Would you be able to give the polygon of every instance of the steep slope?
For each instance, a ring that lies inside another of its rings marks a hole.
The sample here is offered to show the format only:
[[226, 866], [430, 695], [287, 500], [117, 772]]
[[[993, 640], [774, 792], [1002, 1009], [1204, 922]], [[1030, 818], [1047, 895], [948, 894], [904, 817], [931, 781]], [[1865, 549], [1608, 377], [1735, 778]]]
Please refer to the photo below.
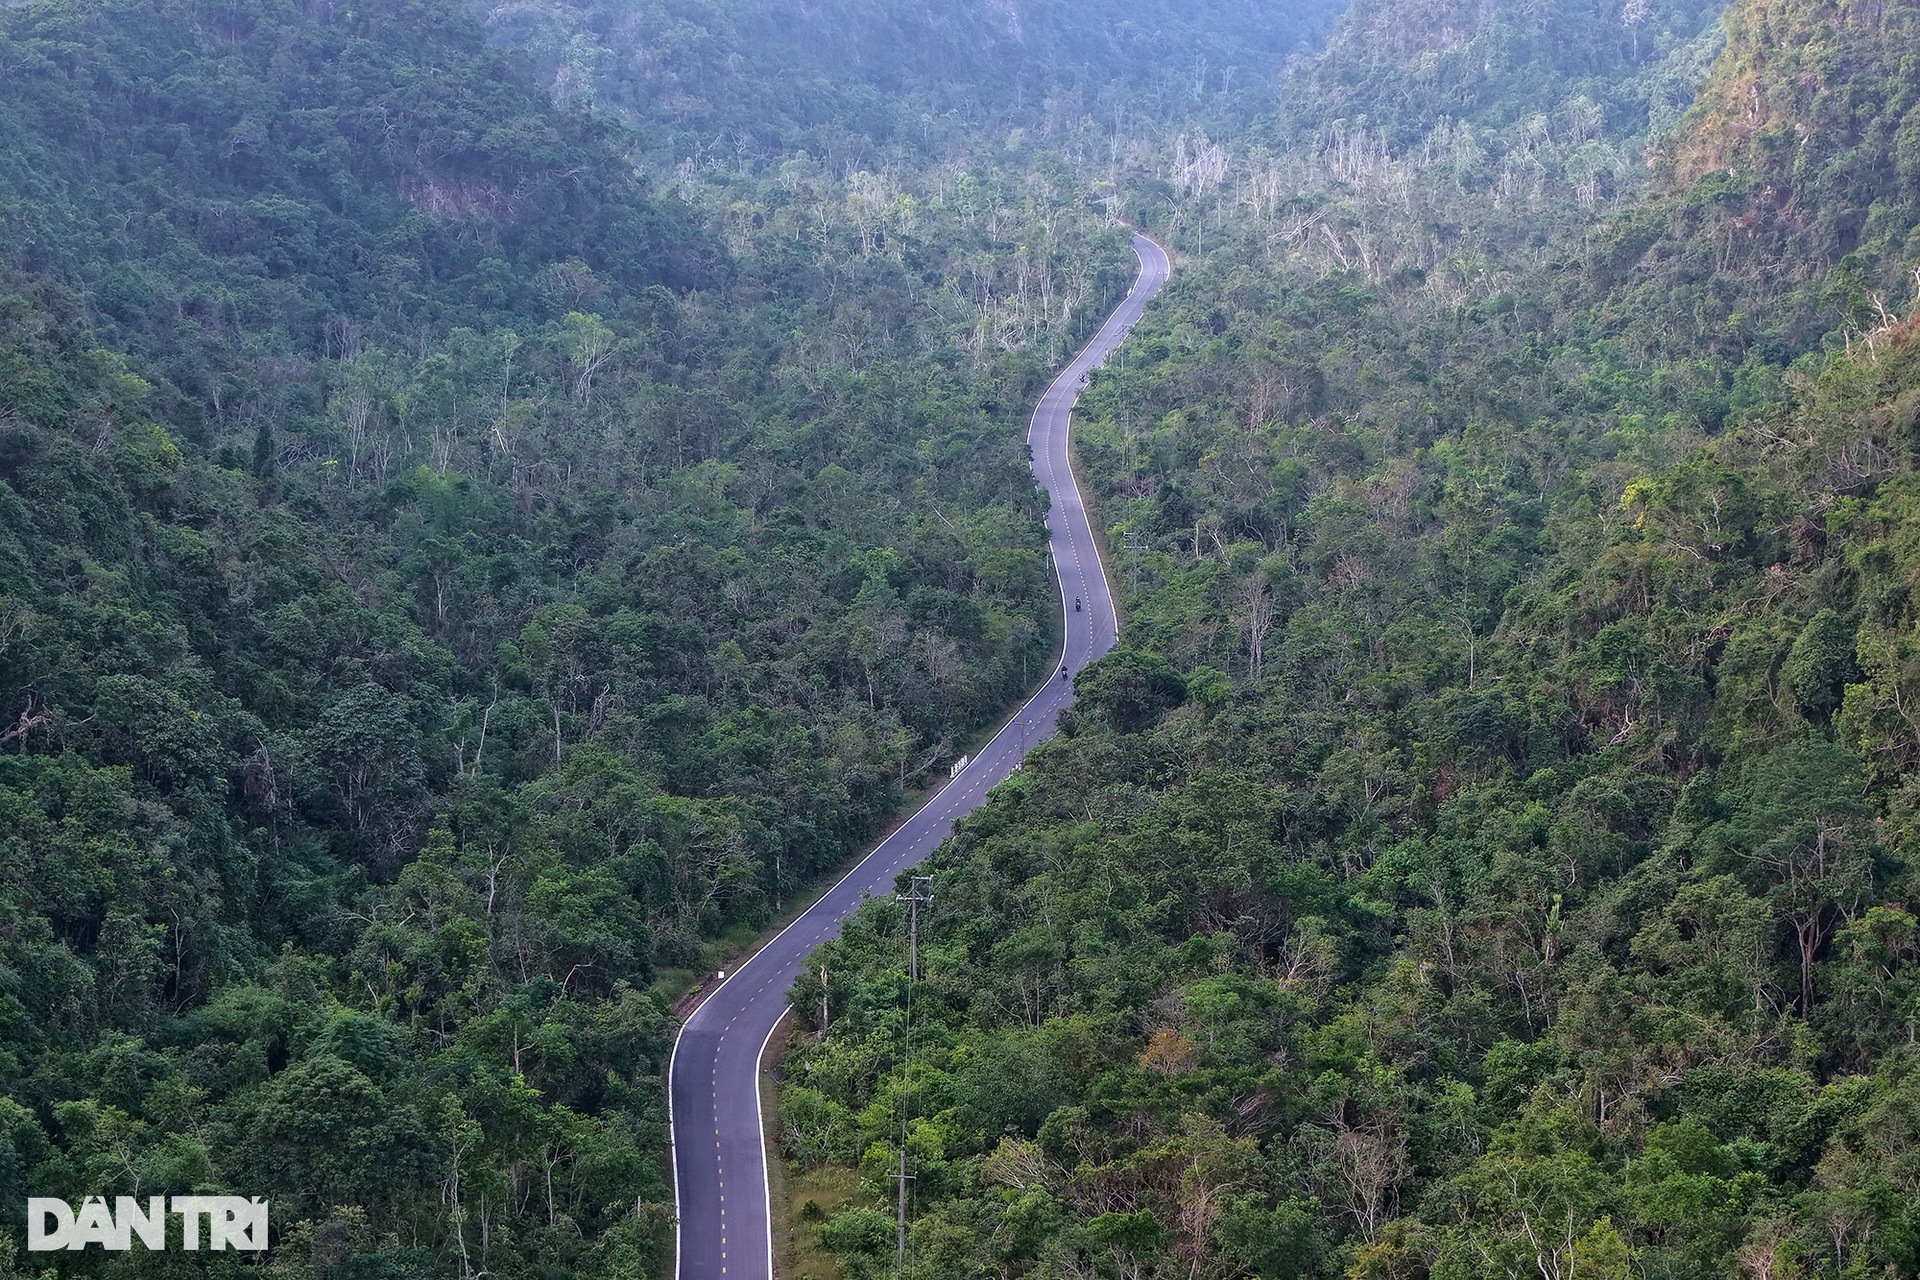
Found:
[[1568, 102], [1584, 102], [1592, 117], [1584, 125], [1592, 136], [1624, 137], [1660, 133], [1691, 94], [1699, 45], [1716, 39], [1719, 0], [1587, 0], [1566, 4], [1541, 4], [1526, 0], [1450, 0], [1414, 4], [1401, 0], [1359, 0], [1341, 16], [1325, 51], [1290, 70], [1281, 115], [1292, 131], [1308, 134], [1338, 121], [1377, 129], [1395, 150], [1416, 145], [1444, 120], [1497, 132], [1530, 117], [1563, 111]]
[[[1908, 714], [1920, 628], [1911, 590], [1920, 335], [1910, 285], [1863, 314], [1805, 294], [1806, 282], [1899, 280], [1912, 233], [1897, 148], [1914, 75], [1904, 6], [1798, 6], [1809, 53], [1758, 53], [1770, 3], [1738, 5], [1712, 91], [1672, 152], [1764, 167], [1808, 191], [1844, 172], [1884, 258], [1849, 260], [1811, 204], [1774, 203], [1781, 227], [1740, 246], [1731, 272], [1711, 174], [1622, 210], [1616, 226], [1552, 230], [1564, 207], [1531, 224], [1538, 248], [1496, 274], [1459, 259], [1377, 273], [1336, 223], [1339, 253], [1316, 260], [1288, 238], [1289, 208], [1219, 201], [1191, 265], [1088, 395], [1086, 465], [1129, 586], [1127, 648], [1082, 674], [1074, 726], [934, 860], [910, 1060], [899, 1029], [900, 908], [876, 905], [819, 955], [793, 1015], [824, 1035], [790, 1065], [784, 1133], [797, 1160], [854, 1162], [878, 1192], [902, 1128], [915, 1171], [914, 1274], [1446, 1277], [1910, 1274], [1920, 1265], [1904, 1174], [1920, 1157], [1906, 1001], [1920, 975], [1912, 911], [1920, 739]], [[1766, 103], [1852, 102], [1858, 127], [1800, 170], [1729, 139], [1724, 86]], [[853, 1275], [877, 1274], [885, 1219], [860, 1205], [821, 1229]], [[1414, 171], [1353, 220], [1432, 199]], [[1742, 294], [1800, 305], [1793, 324], [1726, 312]], [[1824, 32], [1859, 56], [1809, 91]], [[1333, 222], [1345, 190], [1291, 208]]]
[[603, 125], [554, 109], [455, 6], [423, 2], [393, 14], [268, 3], [202, 11], [139, 3], [12, 5], [0, 14], [6, 53], [0, 119], [10, 143], [0, 163], [0, 226], [14, 268], [53, 276], [86, 295], [90, 320], [113, 345], [150, 358], [151, 367], [215, 418], [244, 416], [257, 396], [284, 416], [275, 393], [285, 374], [253, 368], [252, 361], [332, 355], [356, 342], [386, 343], [540, 309], [543, 273], [574, 263], [624, 289], [716, 283], [726, 273], [725, 255], [682, 206], [650, 196], [625, 162], [619, 138]]
[[1106, 123], [1141, 115], [1187, 124], [1245, 117], [1270, 104], [1277, 76], [1288, 57], [1315, 49], [1342, 5], [1336, 0], [1302, 0], [1278, 7], [1247, 0], [1207, 0], [1203, 3], [1031, 0], [952, 6], [888, 0], [834, 0], [803, 6], [756, 0], [702, 0], [689, 4], [613, 4], [598, 0], [524, 0], [484, 7], [488, 25], [498, 38], [531, 52], [563, 100], [590, 101], [634, 121], [669, 161], [754, 165], [803, 147], [832, 163], [880, 167], [880, 156], [909, 164], [995, 144], [1010, 128], [1051, 133], [1093, 115]]
[[[966, 210], [917, 204], [911, 174], [849, 192], [801, 161], [719, 213], [648, 188], [621, 129], [553, 105], [457, 5], [46, 3], [0, 6], [0, 220], [0, 809], [0, 1272], [14, 1273], [26, 1196], [230, 1191], [273, 1199], [276, 1267], [293, 1276], [648, 1275], [670, 1224], [660, 1085], [672, 997], [727, 936], [751, 935], [808, 879], [842, 862], [917, 783], [1049, 664], [1052, 579], [1019, 409], [1052, 353], [1125, 287], [1126, 238], [1006, 176], [983, 175]], [[252, 1263], [89, 1253], [62, 1258], [61, 1275], [236, 1274]]]
[[1635, 319], [1656, 308], [1677, 306], [1694, 314], [1703, 333], [1720, 333], [1736, 349], [1757, 342], [1768, 359], [1782, 364], [1831, 329], [1858, 335], [1886, 322], [1889, 305], [1913, 292], [1911, 267], [1920, 256], [1920, 89], [1911, 51], [1920, 35], [1920, 7], [1898, 0], [1870, 5], [1775, 3], [1740, 5], [1728, 15], [1729, 44], [1682, 131], [1661, 148], [1657, 186], [1666, 198], [1621, 224], [1596, 261], [1603, 283], [1631, 282], [1612, 302]]
[[1681, 192], [1722, 172], [1733, 181], [1715, 186], [1714, 199], [1764, 252], [1786, 259], [1830, 263], [1859, 250], [1876, 268], [1911, 251], [1910, 237], [1920, 205], [1920, 88], [1912, 69], [1913, 48], [1920, 37], [1920, 8], [1901, 3], [1837, 6], [1781, 1], [1736, 7], [1728, 16], [1729, 48], [1696, 102], [1688, 127], [1667, 147], [1667, 188]]

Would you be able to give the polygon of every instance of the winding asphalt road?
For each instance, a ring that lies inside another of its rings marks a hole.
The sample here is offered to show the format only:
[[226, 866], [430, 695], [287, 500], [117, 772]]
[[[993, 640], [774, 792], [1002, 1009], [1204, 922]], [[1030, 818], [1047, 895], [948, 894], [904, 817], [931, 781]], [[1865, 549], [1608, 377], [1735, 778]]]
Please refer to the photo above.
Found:
[[[988, 789], [1009, 775], [1029, 749], [1053, 730], [1058, 712], [1072, 701], [1070, 682], [1054, 674], [956, 777], [794, 922], [728, 976], [683, 1025], [668, 1069], [676, 1202], [678, 1280], [772, 1280], [772, 1248], [757, 1069], [765, 1045], [788, 1008], [787, 995], [812, 949], [839, 934], [840, 922], [869, 896], [890, 892], [898, 875], [925, 859], [950, 832], [954, 821], [981, 803]], [[1169, 276], [1169, 259], [1155, 242], [1135, 234], [1132, 245], [1142, 267], [1132, 290], [1095, 337], [1049, 387], [1033, 414], [1029, 435], [1036, 478], [1050, 496], [1050, 546], [1061, 588], [1065, 621], [1063, 664], [1071, 673], [1107, 652], [1117, 640], [1116, 613], [1083, 502], [1069, 463], [1069, 420], [1081, 384], [1122, 339]], [[1083, 600], [1080, 612], [1064, 603]]]

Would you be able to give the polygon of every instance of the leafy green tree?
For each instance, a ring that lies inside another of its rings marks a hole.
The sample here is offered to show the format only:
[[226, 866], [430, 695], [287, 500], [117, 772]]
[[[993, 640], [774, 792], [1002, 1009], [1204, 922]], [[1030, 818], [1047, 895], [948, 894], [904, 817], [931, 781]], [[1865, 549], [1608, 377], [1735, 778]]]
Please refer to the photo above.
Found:
[[1782, 673], [1802, 713], [1817, 720], [1824, 720], [1840, 707], [1845, 688], [1858, 674], [1854, 656], [1855, 638], [1853, 629], [1832, 609], [1822, 609], [1811, 618], [1794, 642], [1783, 666]]
[[1091, 664], [1074, 676], [1075, 697], [1119, 732], [1131, 732], [1147, 726], [1166, 711], [1179, 705], [1187, 695], [1187, 682], [1162, 658], [1153, 654], [1120, 648]]

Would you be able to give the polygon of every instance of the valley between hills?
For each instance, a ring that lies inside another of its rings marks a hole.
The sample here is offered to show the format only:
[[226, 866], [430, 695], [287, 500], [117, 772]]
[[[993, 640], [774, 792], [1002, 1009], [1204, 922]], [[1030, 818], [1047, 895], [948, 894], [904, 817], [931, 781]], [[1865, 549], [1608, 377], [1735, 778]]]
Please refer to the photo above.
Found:
[[[773, 1090], [749, 1097], [755, 1064], [709, 1102], [765, 1148], [795, 1202], [774, 1206], [805, 1277], [1264, 1280], [1872, 1278], [1920, 1273], [1916, 871], [1920, 850], [1920, 346], [1920, 7], [1911, 0], [1298, 0], [1018, 0], [968, 7], [939, 0], [19, 1], [0, 6], [0, 1255], [5, 1279], [664, 1280], [713, 1234], [675, 1195], [668, 1076], [688, 993], [762, 964], [755, 1014], [789, 1029]], [[27, 1197], [207, 1196], [270, 1200], [266, 1251], [28, 1250]], [[737, 962], [941, 784], [979, 805], [873, 865], [872, 899], [777, 960]], [[1132, 327], [1098, 366], [1074, 366], [1071, 455], [1050, 386], [1118, 311]], [[1136, 231], [1169, 259], [1165, 289], [1136, 296]]]

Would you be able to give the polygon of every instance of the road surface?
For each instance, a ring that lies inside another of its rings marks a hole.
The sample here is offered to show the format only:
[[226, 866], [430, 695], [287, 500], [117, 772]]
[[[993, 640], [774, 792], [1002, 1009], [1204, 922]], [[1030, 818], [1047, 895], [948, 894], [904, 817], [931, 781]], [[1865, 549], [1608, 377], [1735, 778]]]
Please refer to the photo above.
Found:
[[[965, 769], [789, 927], [728, 976], [685, 1023], [668, 1070], [677, 1211], [677, 1280], [772, 1280], [772, 1254], [765, 1158], [758, 1091], [758, 1064], [765, 1045], [788, 1007], [787, 995], [811, 950], [837, 935], [841, 921], [869, 896], [889, 893], [900, 873], [924, 860], [950, 833], [954, 820], [974, 808], [1054, 726], [1058, 712], [1071, 701], [1071, 684], [1056, 672]], [[1069, 460], [1069, 419], [1082, 382], [1119, 343], [1169, 276], [1169, 259], [1156, 243], [1136, 234], [1132, 244], [1142, 266], [1134, 287], [1095, 337], [1050, 386], [1033, 413], [1029, 434], [1036, 478], [1050, 496], [1050, 544], [1062, 594], [1065, 621], [1063, 664], [1071, 673], [1107, 652], [1117, 640], [1117, 620], [1110, 589]]]

